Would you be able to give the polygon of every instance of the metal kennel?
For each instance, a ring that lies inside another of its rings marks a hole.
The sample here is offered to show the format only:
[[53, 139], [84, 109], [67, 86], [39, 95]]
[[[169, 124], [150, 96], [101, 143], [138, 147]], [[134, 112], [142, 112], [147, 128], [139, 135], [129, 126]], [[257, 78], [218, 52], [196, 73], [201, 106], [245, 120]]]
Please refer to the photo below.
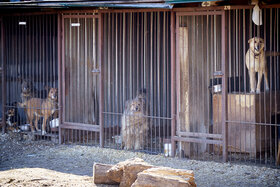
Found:
[[[57, 29], [57, 14], [50, 14], [42, 13], [40, 14], [22, 14], [6, 16], [3, 17], [3, 35], [6, 40], [2, 42], [3, 46], [3, 71], [5, 73], [3, 85], [5, 84], [2, 94], [4, 106], [3, 110], [7, 119], [9, 114], [6, 113], [13, 109], [15, 113], [11, 118], [11, 123], [15, 123], [14, 127], [11, 130], [25, 134], [29, 134], [29, 127], [30, 121], [27, 120], [27, 112], [33, 105], [19, 107], [20, 103], [22, 103], [22, 87], [25, 82], [29, 90], [28, 95], [31, 98], [38, 98], [42, 101], [47, 98], [49, 87], [58, 88], [59, 83], [58, 78], [58, 66]], [[58, 139], [58, 125], [52, 126], [51, 127], [48, 122], [47, 128], [48, 134], [44, 136], [41, 136], [41, 132], [36, 132], [34, 138], [39, 139]], [[58, 117], [56, 113], [56, 116], [49, 116], [49, 122]], [[42, 119], [39, 120], [39, 129], [41, 129]], [[58, 106], [53, 109], [58, 113]], [[8, 128], [7, 123], [4, 123], [4, 127]], [[39, 107], [38, 109], [45, 110]]]

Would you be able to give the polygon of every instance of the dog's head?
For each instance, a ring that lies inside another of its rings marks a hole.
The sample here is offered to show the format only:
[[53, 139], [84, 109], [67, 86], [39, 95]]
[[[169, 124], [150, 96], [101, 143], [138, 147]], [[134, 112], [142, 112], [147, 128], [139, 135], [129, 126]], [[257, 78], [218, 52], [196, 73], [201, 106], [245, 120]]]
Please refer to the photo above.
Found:
[[264, 51], [264, 39], [258, 37], [254, 37], [248, 40], [248, 41], [250, 49], [254, 54], [259, 54]]
[[27, 80], [22, 80], [21, 87], [21, 91], [23, 94], [27, 94], [26, 95], [31, 93], [32, 89], [32, 85], [31, 81]]
[[130, 111], [134, 113], [137, 113], [142, 111], [142, 106], [141, 102], [138, 101], [134, 101], [130, 104], [129, 108], [130, 106]]
[[48, 97], [53, 100], [57, 100], [57, 89], [55, 88], [50, 88], [49, 92], [48, 93]]
[[15, 115], [15, 109], [13, 108], [11, 108], [7, 110], [7, 116], [11, 117]]

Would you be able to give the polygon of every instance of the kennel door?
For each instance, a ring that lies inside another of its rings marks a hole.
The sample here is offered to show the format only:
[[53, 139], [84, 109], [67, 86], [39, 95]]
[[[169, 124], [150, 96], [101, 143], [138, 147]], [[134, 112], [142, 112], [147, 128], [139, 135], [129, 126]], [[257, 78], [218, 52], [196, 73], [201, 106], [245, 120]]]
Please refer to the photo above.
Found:
[[98, 131], [99, 119], [98, 120], [99, 114], [98, 107], [99, 103], [98, 99], [99, 87], [98, 82], [100, 70], [99, 69], [98, 58], [99, 60], [98, 51], [98, 19], [97, 15], [76, 15], [70, 14], [68, 15], [63, 15], [63, 50], [63, 80], [63, 87], [64, 93], [63, 97], [64, 101], [63, 122], [64, 127], [67, 126], [68, 128], [79, 129], [90, 131]]
[[[187, 13], [178, 13], [176, 19], [176, 37], [178, 54], [176, 61], [178, 69], [177, 70], [176, 80], [177, 86], [177, 110], [178, 114], [176, 137], [179, 143], [179, 148], [184, 157], [200, 157], [207, 152], [212, 154], [213, 150], [213, 145], [221, 144], [222, 134], [213, 131], [213, 104], [212, 100], [213, 94], [211, 87], [214, 82], [214, 72], [221, 71], [222, 53], [222, 12], [203, 13], [193, 12]], [[221, 116], [215, 120], [221, 121]]]

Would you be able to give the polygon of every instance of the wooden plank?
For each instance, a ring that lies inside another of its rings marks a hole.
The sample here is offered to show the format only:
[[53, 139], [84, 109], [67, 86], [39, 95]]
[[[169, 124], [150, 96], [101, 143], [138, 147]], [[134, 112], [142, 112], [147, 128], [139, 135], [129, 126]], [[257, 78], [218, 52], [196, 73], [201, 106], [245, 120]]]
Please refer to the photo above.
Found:
[[100, 130], [100, 126], [98, 125], [93, 125], [80, 123], [76, 123], [64, 122], [63, 125], [62, 123], [60, 128], [65, 129], [81, 130], [90, 131], [99, 132]]
[[204, 133], [188, 132], [183, 132], [177, 131], [176, 134], [180, 136], [191, 136], [205, 138], [213, 138], [222, 139], [222, 135], [220, 134], [214, 134]]
[[213, 144], [222, 145], [223, 143], [223, 141], [219, 140], [202, 139], [196, 138], [187, 138], [175, 136], [174, 139], [176, 141], [186, 142], [191, 143], [189, 142], [196, 143], [200, 143]]

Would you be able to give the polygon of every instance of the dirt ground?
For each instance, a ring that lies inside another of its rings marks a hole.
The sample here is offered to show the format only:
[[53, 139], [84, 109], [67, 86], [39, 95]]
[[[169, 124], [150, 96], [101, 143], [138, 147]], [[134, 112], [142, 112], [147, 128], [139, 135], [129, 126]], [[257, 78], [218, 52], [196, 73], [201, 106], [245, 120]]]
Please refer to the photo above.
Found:
[[[153, 165], [194, 170], [195, 179], [198, 186], [255, 186], [280, 186], [280, 170], [271, 168], [236, 164], [199, 161], [175, 158], [170, 158], [159, 155], [150, 155], [142, 153], [129, 152], [120, 150], [108, 149], [103, 149], [91, 146], [69, 145], [57, 145], [49, 141], [32, 141], [24, 139], [20, 136], [13, 134], [0, 134], [0, 186], [96, 186], [93, 182], [92, 177], [93, 173], [92, 170], [94, 162], [113, 164], [131, 158], [138, 157]], [[105, 185], [96, 185], [99, 186], [107, 186]]]

